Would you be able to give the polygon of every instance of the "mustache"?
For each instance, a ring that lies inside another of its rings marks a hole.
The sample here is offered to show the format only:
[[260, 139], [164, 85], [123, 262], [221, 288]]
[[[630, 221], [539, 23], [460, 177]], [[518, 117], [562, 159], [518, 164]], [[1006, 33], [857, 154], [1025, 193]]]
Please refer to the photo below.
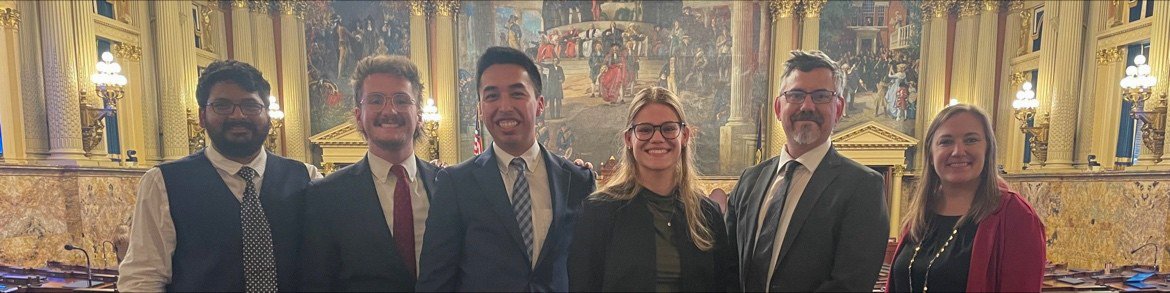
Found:
[[801, 121], [808, 121], [813, 122], [819, 125], [823, 124], [824, 118], [814, 112], [808, 111], [804, 111], [793, 114], [790, 118], [790, 121], [794, 122]]
[[242, 127], [251, 131], [255, 133], [259, 133], [258, 126], [253, 123], [244, 121], [225, 121], [221, 129], [226, 132], [227, 130], [237, 126]]
[[393, 114], [383, 115], [378, 116], [375, 122], [381, 124], [393, 122], [402, 125], [406, 124], [406, 119], [403, 115]]

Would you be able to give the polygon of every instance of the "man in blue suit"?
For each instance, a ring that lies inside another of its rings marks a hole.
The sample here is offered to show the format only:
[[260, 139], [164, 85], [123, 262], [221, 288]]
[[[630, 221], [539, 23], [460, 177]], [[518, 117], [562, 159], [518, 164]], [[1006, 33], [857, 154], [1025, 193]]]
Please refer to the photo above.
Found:
[[543, 112], [540, 72], [532, 60], [518, 50], [504, 47], [494, 47], [487, 50], [477, 64], [478, 111], [494, 140], [491, 148], [470, 160], [440, 171], [437, 176], [420, 262], [420, 276], [417, 286], [418, 291], [504, 291], [515, 292], [546, 291], [567, 291], [567, 251], [581, 201], [594, 191], [595, 183], [593, 173], [549, 152], [536, 141], [535, 120]]

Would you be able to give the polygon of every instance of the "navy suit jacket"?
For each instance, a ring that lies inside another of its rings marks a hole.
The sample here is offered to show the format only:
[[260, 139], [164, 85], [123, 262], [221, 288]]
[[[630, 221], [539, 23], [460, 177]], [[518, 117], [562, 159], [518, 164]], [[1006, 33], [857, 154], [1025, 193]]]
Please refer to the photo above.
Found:
[[595, 175], [590, 171], [577, 166], [565, 159], [551, 154], [541, 146], [541, 154], [545, 163], [550, 188], [553, 217], [546, 239], [534, 268], [527, 252], [492, 148], [468, 161], [439, 171], [435, 184], [420, 263], [420, 277], [416, 289], [424, 292], [489, 291], [526, 292], [568, 291], [567, 257], [575, 222], [583, 200], [595, 190]]
[[[301, 290], [317, 292], [326, 291], [414, 291], [415, 279], [396, 249], [395, 241], [381, 206], [367, 158], [357, 163], [337, 171], [325, 178], [314, 182], [305, 191], [305, 220], [300, 263], [301, 271]], [[416, 158], [419, 180], [429, 195], [435, 189], [432, 182], [437, 171], [435, 166]]]

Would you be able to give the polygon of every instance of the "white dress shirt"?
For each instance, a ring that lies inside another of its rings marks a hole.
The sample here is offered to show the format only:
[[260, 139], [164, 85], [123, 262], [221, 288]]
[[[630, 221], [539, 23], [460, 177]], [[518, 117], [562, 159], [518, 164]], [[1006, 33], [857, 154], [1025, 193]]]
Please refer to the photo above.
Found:
[[[164, 291], [172, 276], [172, 258], [176, 245], [176, 232], [169, 208], [169, 201], [162, 172], [156, 167], [147, 171], [141, 179], [137, 195], [137, 201], [131, 227], [130, 243], [125, 258], [119, 267], [118, 290], [124, 292], [157, 292]], [[213, 147], [207, 147], [204, 152], [218, 174], [234, 196], [242, 202], [246, 181], [235, 174], [244, 166], [251, 167], [259, 174], [253, 179], [256, 190], [261, 192], [267, 158], [267, 154], [264, 150], [248, 164], [242, 164], [226, 158]], [[314, 165], [304, 164], [311, 179], [318, 179], [323, 177]]]
[[[552, 221], [551, 193], [545, 164], [539, 144], [535, 143], [519, 157], [525, 161], [527, 167], [526, 178], [529, 186], [532, 210], [533, 232], [533, 246], [531, 260], [534, 266], [540, 254], [542, 246], [545, 240]], [[493, 148], [510, 202], [513, 196], [513, 185], [518, 175], [510, 166], [511, 159], [516, 158], [493, 143]]]
[[780, 250], [794, 212], [808, 183], [822, 160], [830, 148], [831, 142], [827, 140], [825, 142], [807, 152], [798, 158], [791, 158], [786, 145], [781, 153], [778, 164], [778, 170], [768, 189], [759, 211], [756, 234], [758, 240], [764, 219], [768, 212], [769, 204], [782, 186], [785, 164], [794, 159], [802, 165], [794, 170], [788, 192], [780, 216], [773, 244], [763, 244], [759, 243], [756, 245], [773, 245], [772, 253], [768, 276], [769, 284], [776, 267]]
[[[411, 198], [412, 214], [413, 218], [416, 273], [418, 269], [418, 261], [420, 257], [425, 229], [425, 225], [429, 210], [429, 199], [423, 181], [419, 179], [416, 157], [413, 154], [401, 163], [406, 172]], [[394, 193], [398, 178], [390, 172], [391, 167], [395, 165], [373, 154], [367, 153], [367, 159], [373, 176], [375, 189], [383, 212], [388, 229], [393, 233], [394, 221]]]

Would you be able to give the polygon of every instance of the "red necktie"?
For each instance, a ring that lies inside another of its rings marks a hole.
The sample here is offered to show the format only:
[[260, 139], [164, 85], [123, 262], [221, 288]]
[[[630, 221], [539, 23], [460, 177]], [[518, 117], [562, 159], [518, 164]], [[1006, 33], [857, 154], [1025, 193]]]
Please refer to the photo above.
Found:
[[397, 251], [404, 261], [404, 264], [412, 274], [412, 276], [416, 276], [416, 270], [414, 220], [411, 199], [410, 189], [405, 169], [400, 165], [393, 165], [391, 171], [397, 178], [394, 191], [393, 226], [393, 237], [397, 247]]

